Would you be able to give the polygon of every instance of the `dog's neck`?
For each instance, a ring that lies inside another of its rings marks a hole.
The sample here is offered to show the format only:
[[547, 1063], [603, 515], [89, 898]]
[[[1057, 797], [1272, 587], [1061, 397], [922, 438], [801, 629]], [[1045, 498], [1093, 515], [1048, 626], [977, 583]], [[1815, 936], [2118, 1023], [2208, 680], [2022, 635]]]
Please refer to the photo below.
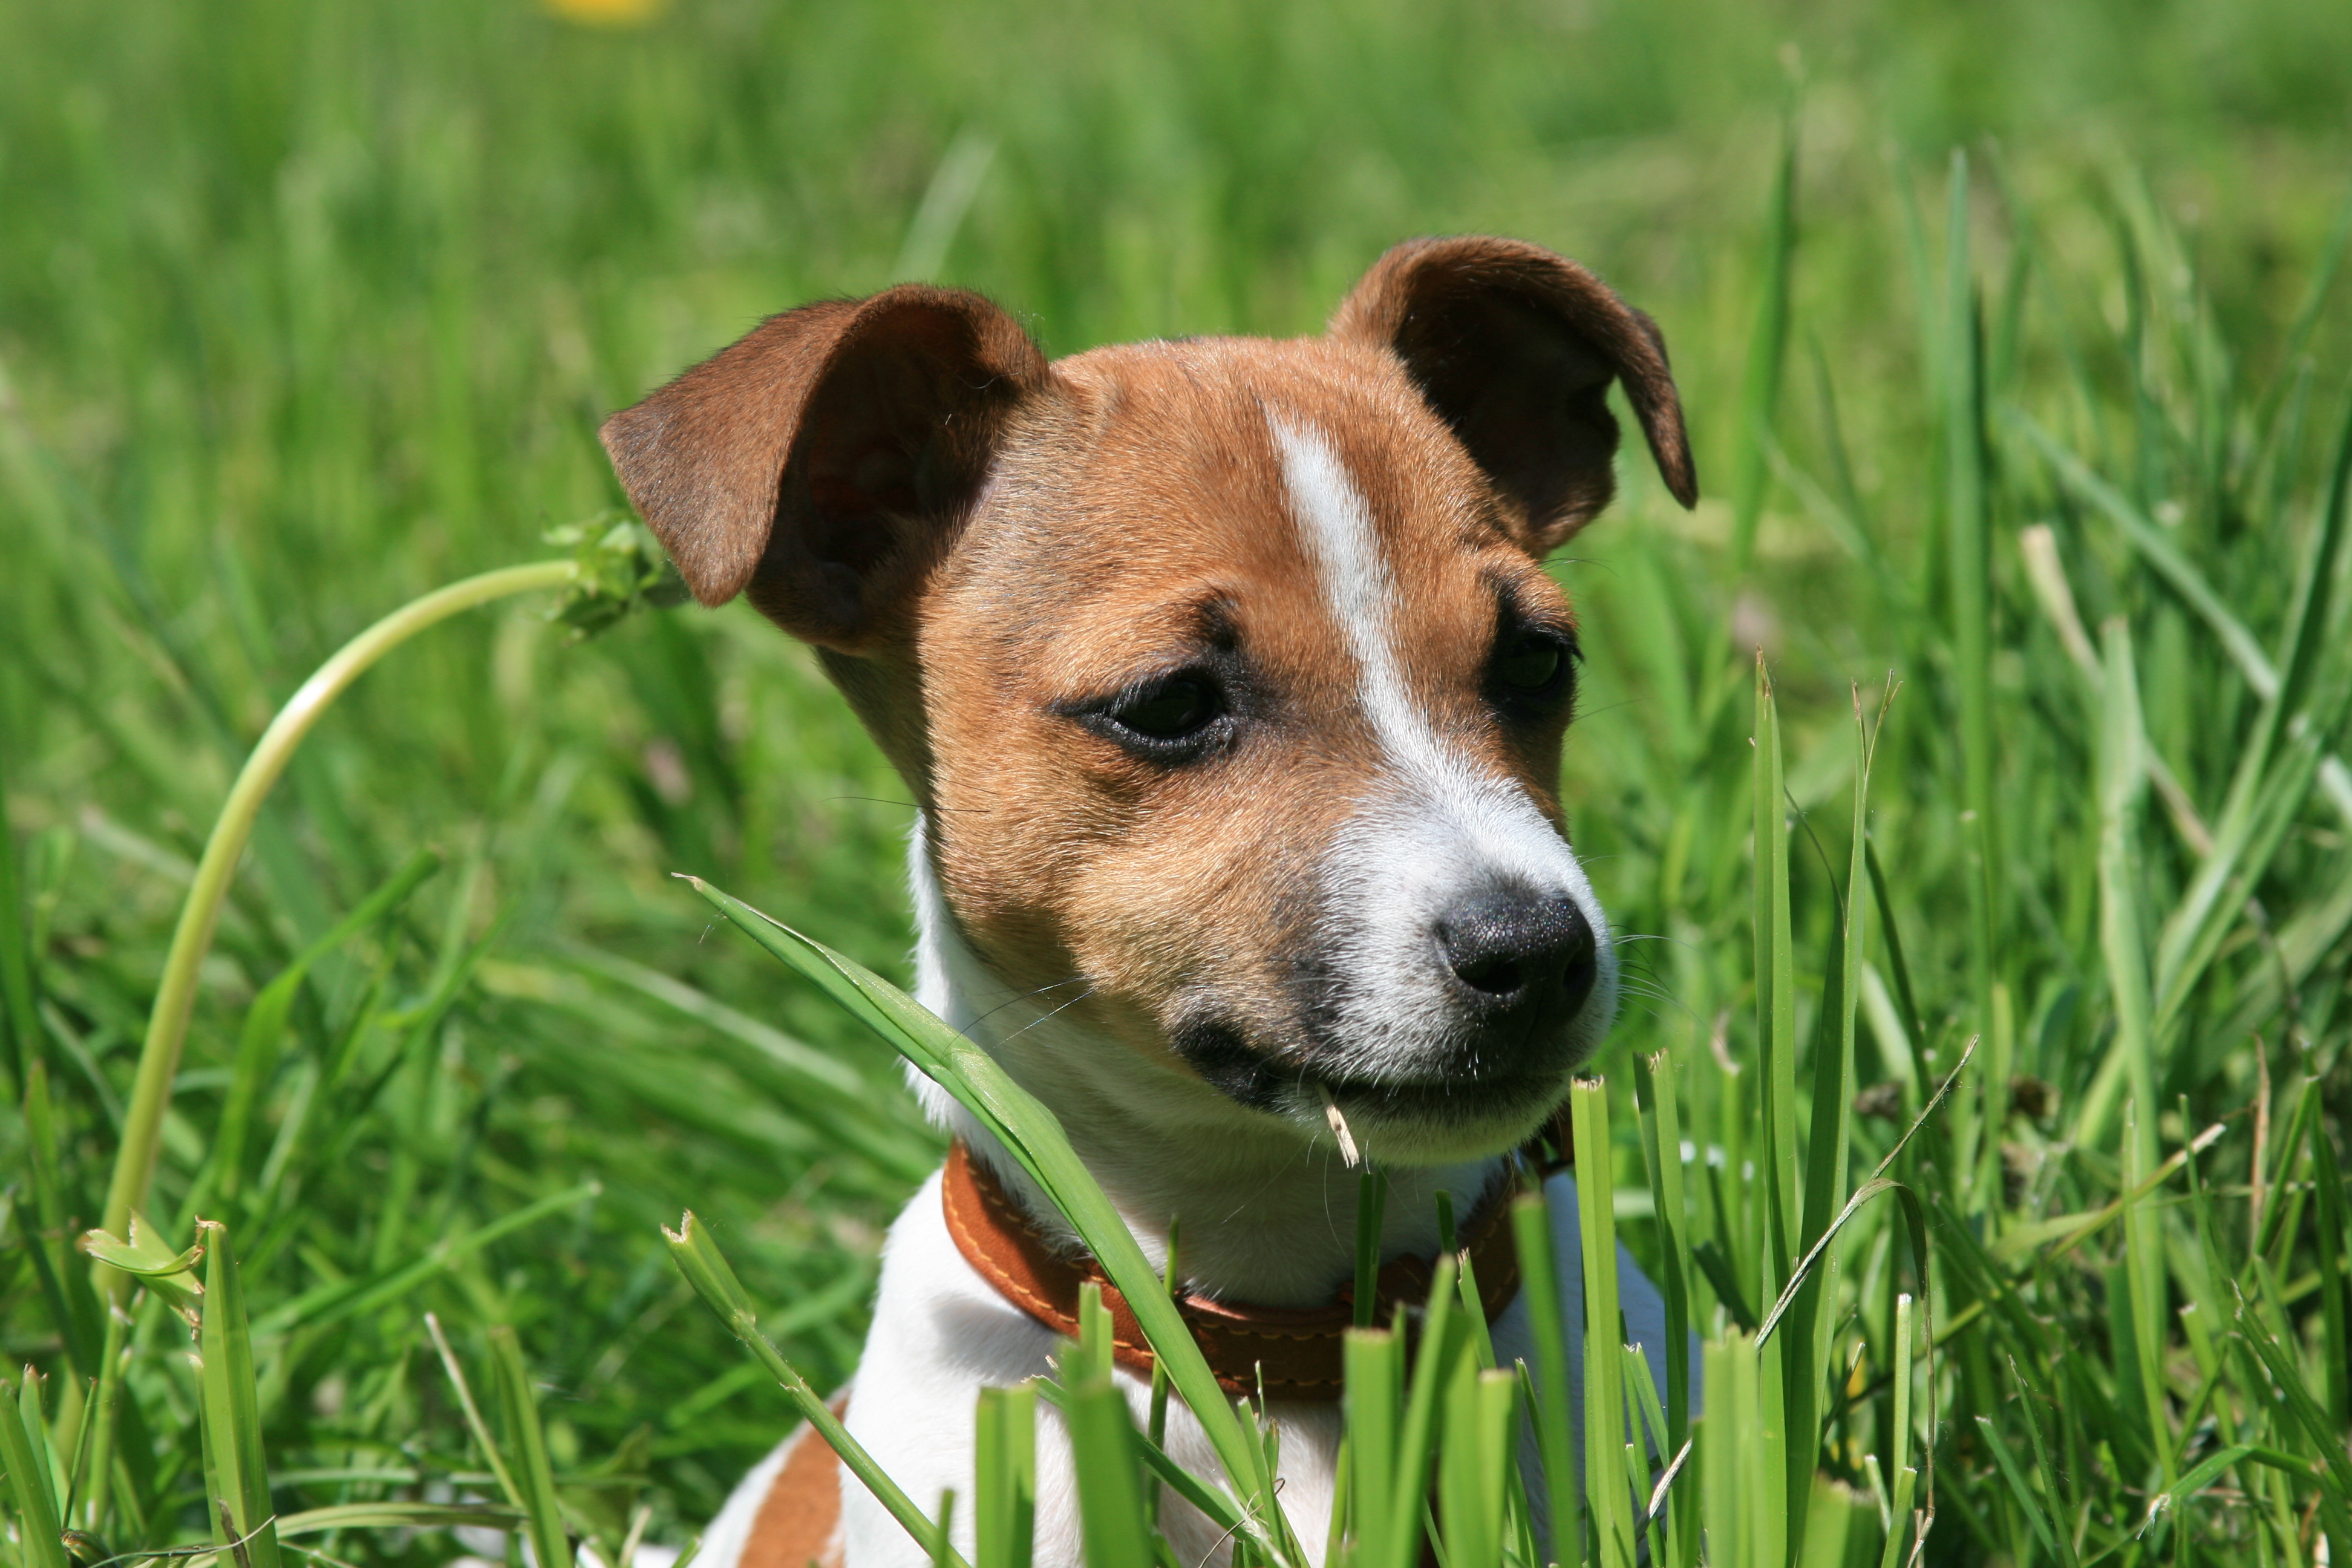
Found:
[[[1179, 1225], [1179, 1270], [1190, 1289], [1229, 1301], [1273, 1307], [1321, 1307], [1353, 1273], [1360, 1173], [1347, 1166], [1332, 1136], [1307, 1138], [1295, 1127], [1238, 1106], [1188, 1074], [1149, 1063], [1116, 1041], [1097, 1037], [1066, 1016], [1066, 992], [1021, 995], [994, 976], [963, 940], [936, 883], [919, 819], [913, 837], [909, 868], [918, 928], [918, 1000], [990, 1051], [1014, 1079], [1055, 1112], [1073, 1145], [1158, 1269], [1164, 1268], [1171, 1222]], [[1448, 1191], [1460, 1220], [1501, 1175], [1498, 1157], [1464, 1163], [1389, 1169], [1382, 1258], [1433, 1254], [1439, 1244], [1436, 1194]], [[1076, 1241], [1066, 1225], [1021, 1170], [945, 1091], [909, 1072], [929, 1113], [986, 1159], [1048, 1236]]]

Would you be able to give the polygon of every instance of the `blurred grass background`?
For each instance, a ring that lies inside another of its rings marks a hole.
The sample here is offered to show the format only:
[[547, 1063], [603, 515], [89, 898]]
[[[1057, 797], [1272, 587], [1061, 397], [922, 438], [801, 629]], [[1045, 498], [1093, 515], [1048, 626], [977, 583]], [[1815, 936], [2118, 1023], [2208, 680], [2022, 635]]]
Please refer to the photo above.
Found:
[[[597, 25], [522, 4], [43, 5], [0, 3], [0, 766], [31, 914], [38, 1022], [13, 1048], [9, 1100], [37, 1054], [61, 1105], [63, 1212], [91, 1223], [170, 921], [228, 778], [274, 709], [321, 657], [380, 613], [456, 575], [543, 553], [541, 532], [621, 504], [593, 434], [602, 416], [782, 307], [922, 274], [992, 292], [1056, 353], [1142, 334], [1308, 331], [1382, 247], [1418, 232], [1505, 231], [1583, 258], [1663, 323], [1691, 412], [1708, 503], [1685, 517], [1629, 462], [1627, 499], [1561, 562], [1593, 657], [1567, 763], [1572, 823], [1623, 930], [1668, 937], [1613, 1051], [1711, 1035], [1747, 943], [1744, 701], [1710, 702], [1726, 653], [1762, 643], [1777, 665], [1798, 803], [1842, 798], [1847, 681], [1907, 680], [1878, 784], [1922, 995], [1963, 1020], [1970, 993], [1937, 521], [1944, 481], [1926, 351], [1947, 153], [1966, 145], [1991, 381], [2063, 416], [2067, 438], [2181, 536], [2250, 623], [2278, 620], [2350, 335], [2342, 308], [2308, 310], [2352, 166], [2352, 8], [2282, 0], [2204, 5], [1209, 4], [1140, 9], [684, 0], [637, 25]], [[399, 653], [331, 715], [269, 807], [205, 981], [153, 1206], [184, 1233], [254, 993], [423, 846], [446, 860], [394, 916], [324, 962], [300, 993], [238, 1184], [241, 1255], [255, 1310], [311, 1303], [264, 1357], [277, 1464], [448, 1470], [464, 1449], [416, 1318], [517, 1324], [550, 1397], [556, 1464], [646, 1479], [669, 1537], [703, 1517], [784, 1421], [779, 1403], [670, 1271], [654, 1226], [689, 1204], [717, 1226], [793, 1358], [824, 1379], [852, 1367], [879, 1231], [931, 1151], [882, 1049], [725, 939], [668, 872], [694, 870], [892, 973], [904, 969], [903, 793], [801, 653], [741, 606], [638, 617], [599, 642], [566, 647], [530, 608], [476, 616]], [[2098, 1058], [2089, 741], [2065, 665], [2032, 610], [2010, 537], [2070, 505], [2023, 476], [1996, 497], [1991, 663], [2013, 871], [2000, 921], [2027, 1043], [2017, 1065], [2079, 1098]], [[2110, 542], [2068, 535], [2086, 616], [2138, 616], [2150, 738], [2202, 799], [2217, 799], [2250, 710], [2212, 698], [2210, 639]], [[1759, 442], [1748, 385], [1774, 251], [1771, 192], [1787, 128], [1800, 152], [1785, 363]], [[368, 1292], [432, 1246], [593, 1178], [602, 1190], [377, 1300]], [[2343, 885], [2344, 823], [2315, 807], [2282, 865], [2284, 909]], [[8, 1356], [58, 1361], [31, 1268], [0, 1265]], [[2165, 1085], [2234, 1109], [2249, 1072], [2220, 1040]], [[864, 1104], [810, 1097], [795, 1041], [849, 1065], [876, 1086]], [[2240, 417], [2310, 365], [2320, 385], [2307, 431]], [[1734, 569], [1732, 497], [1751, 471], [1761, 512], [1753, 570]], [[0, 1183], [15, 1183], [26, 1133], [0, 1112]], [[2323, 994], [2346, 976], [2333, 937], [2309, 972]], [[2159, 847], [2147, 876], [2169, 888], [2186, 863]], [[1800, 930], [1826, 896], [1800, 871]]]

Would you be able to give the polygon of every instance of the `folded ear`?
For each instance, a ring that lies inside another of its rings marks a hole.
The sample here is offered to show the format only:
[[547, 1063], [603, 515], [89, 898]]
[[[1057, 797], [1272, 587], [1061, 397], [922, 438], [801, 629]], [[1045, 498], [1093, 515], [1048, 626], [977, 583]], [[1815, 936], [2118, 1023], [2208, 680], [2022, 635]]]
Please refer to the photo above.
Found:
[[1009, 315], [978, 294], [907, 284], [862, 300], [815, 303], [770, 319], [739, 342], [605, 422], [599, 435], [627, 493], [702, 604], [718, 605], [746, 590], [755, 605], [798, 637], [853, 654], [886, 637], [967, 514], [1013, 409], [1049, 378], [1043, 353]]
[[1622, 381], [1668, 489], [1687, 508], [1698, 492], [1675, 388], [1658, 329], [1580, 265], [1533, 245], [1487, 237], [1407, 241], [1383, 255], [1341, 305], [1330, 323], [1332, 336], [1389, 346], [1403, 362], [1413, 381], [1498, 489], [1526, 510], [1528, 547], [1540, 554], [1589, 521], [1612, 498], [1618, 426], [1605, 402], [1610, 382]]

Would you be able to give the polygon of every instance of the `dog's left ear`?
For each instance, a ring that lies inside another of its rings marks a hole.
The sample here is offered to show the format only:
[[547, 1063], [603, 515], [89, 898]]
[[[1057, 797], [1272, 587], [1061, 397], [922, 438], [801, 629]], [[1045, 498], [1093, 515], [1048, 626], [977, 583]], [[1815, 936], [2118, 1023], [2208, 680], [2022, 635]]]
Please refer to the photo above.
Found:
[[1613, 493], [1618, 426], [1605, 402], [1610, 382], [1622, 382], [1669, 491], [1687, 508], [1698, 491], [1676, 391], [1657, 326], [1578, 264], [1534, 245], [1488, 237], [1407, 241], [1384, 254], [1339, 307], [1329, 326], [1333, 337], [1383, 345], [1396, 353], [1423, 395], [1500, 490], [1525, 510], [1527, 544], [1539, 555], [1570, 536], [1606, 505]]

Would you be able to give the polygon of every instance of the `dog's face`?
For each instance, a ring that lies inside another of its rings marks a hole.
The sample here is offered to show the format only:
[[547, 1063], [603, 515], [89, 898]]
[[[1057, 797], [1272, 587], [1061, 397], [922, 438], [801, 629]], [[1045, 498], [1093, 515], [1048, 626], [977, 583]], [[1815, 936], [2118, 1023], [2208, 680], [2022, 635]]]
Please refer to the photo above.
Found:
[[963, 943], [1011, 990], [1053, 997], [1097, 1050], [1122, 1049], [1236, 1109], [1319, 1132], [1333, 1104], [1372, 1152], [1397, 1161], [1454, 1158], [1508, 1145], [1543, 1119], [1608, 1025], [1616, 986], [1605, 919], [1565, 838], [1555, 786], [1579, 661], [1573, 618], [1539, 557], [1607, 500], [1615, 437], [1604, 393], [1622, 378], [1675, 493], [1693, 491], [1674, 393], [1653, 328], [1577, 268], [1532, 247], [1486, 240], [1422, 243], [1384, 258], [1320, 340], [1203, 340], [1101, 349], [1048, 366], [1012, 324], [976, 297], [916, 289], [787, 315], [608, 425], [605, 437], [630, 492], [707, 602], [746, 589], [768, 614], [811, 640], [924, 804], [934, 874]]
[[1322, 1127], [1327, 1090], [1373, 1149], [1507, 1142], [1557, 1099], [1563, 1075], [1595, 1042], [1613, 1001], [1602, 918], [1561, 835], [1553, 787], [1574, 689], [1575, 632], [1562, 596], [1512, 531], [1512, 517], [1391, 355], [1348, 344], [1230, 341], [1098, 351], [1059, 368], [1066, 392], [1004, 456], [961, 544], [922, 598], [917, 636], [931, 747], [931, 837], [940, 883], [969, 943], [1016, 990], [1081, 981], [1087, 994], [1069, 1007], [1133, 1050], [1176, 1061], [1244, 1106]]

